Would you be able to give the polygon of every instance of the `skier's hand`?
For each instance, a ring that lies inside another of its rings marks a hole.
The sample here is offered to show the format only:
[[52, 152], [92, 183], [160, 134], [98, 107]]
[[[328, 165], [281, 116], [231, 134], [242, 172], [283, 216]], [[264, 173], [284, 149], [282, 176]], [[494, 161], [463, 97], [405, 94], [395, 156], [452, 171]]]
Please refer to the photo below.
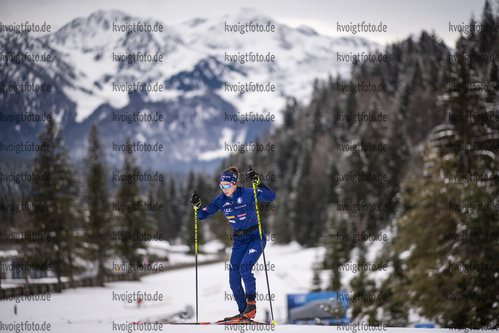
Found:
[[196, 191], [194, 191], [194, 194], [193, 192], [190, 202], [191, 200], [191, 202], [195, 208], [200, 208], [201, 206], [201, 201], [200, 197], [196, 194]]
[[252, 180], [253, 183], [258, 186], [259, 185], [261, 184], [261, 181], [259, 177], [257, 172], [251, 168], [251, 166], [250, 165], [250, 169], [247, 173], [247, 177]]

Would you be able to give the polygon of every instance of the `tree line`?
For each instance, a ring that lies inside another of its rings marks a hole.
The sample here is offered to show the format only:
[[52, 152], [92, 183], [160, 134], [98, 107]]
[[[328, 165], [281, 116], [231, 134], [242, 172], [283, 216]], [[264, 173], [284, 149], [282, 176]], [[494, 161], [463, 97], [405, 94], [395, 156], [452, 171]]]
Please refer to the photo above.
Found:
[[[182, 215], [187, 208], [187, 190], [178, 184], [173, 174], [157, 177], [152, 182], [140, 181], [138, 175], [149, 170], [142, 170], [134, 154], [124, 152], [122, 166], [111, 175], [106, 159], [106, 152], [97, 126], [93, 124], [88, 135], [85, 156], [80, 164], [75, 165], [69, 155], [69, 148], [64, 145], [64, 133], [51, 116], [38, 136], [39, 144], [50, 148], [36, 152], [29, 164], [22, 161], [3, 164], [3, 174], [8, 170], [19, 173], [29, 170], [30, 175], [50, 175], [38, 181], [29, 181], [26, 188], [18, 187], [19, 191], [11, 190], [2, 197], [1, 231], [8, 241], [2, 244], [2, 249], [10, 249], [16, 245], [20, 251], [17, 262], [39, 266], [44, 264], [56, 275], [60, 290], [62, 277], [68, 277], [72, 283], [76, 276], [84, 273], [95, 274], [100, 285], [104, 285], [104, 275], [113, 273], [113, 262], [126, 263], [126, 267], [137, 269], [143, 267], [147, 248], [146, 240], [166, 240], [172, 243], [180, 242], [190, 236], [186, 234], [189, 230], [183, 225]], [[29, 278], [27, 271], [25, 277], [28, 284]], [[154, 255], [147, 260], [155, 261]]]

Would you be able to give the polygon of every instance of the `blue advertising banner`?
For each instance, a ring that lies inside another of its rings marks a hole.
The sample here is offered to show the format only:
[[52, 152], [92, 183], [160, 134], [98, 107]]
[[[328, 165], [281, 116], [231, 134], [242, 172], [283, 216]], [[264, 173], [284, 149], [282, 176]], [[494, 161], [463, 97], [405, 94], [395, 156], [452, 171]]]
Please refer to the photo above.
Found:
[[287, 296], [288, 306], [288, 324], [329, 325], [338, 325], [347, 324], [351, 321], [346, 317], [346, 312], [348, 308], [348, 293], [345, 291], [327, 291], [323, 292], [314, 292], [303, 294], [290, 294]]

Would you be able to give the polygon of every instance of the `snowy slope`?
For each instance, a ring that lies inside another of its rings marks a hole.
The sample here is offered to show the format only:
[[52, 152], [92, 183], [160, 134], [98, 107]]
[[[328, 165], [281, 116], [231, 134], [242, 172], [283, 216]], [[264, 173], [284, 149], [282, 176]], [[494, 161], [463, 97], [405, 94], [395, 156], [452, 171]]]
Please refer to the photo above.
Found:
[[[195, 306], [195, 272], [194, 267], [180, 270], [167, 272], [142, 278], [141, 282], [121, 282], [109, 283], [103, 288], [81, 288], [74, 290], [66, 290], [61, 294], [53, 294], [49, 301], [22, 301], [17, 304], [13, 301], [0, 301], [1, 321], [6, 324], [26, 321], [51, 324], [51, 332], [113, 332], [113, 324], [126, 324], [132, 321], [152, 319], [162, 315], [174, 313], [183, 309], [189, 304]], [[273, 268], [269, 273], [271, 292], [275, 297], [273, 304], [274, 314], [277, 325], [273, 330], [281, 332], [299, 332], [336, 331], [336, 327], [311, 327], [283, 325], [286, 321], [286, 295], [292, 293], [305, 293], [310, 290], [312, 275], [311, 265], [314, 259], [323, 254], [323, 248], [312, 248], [304, 249], [296, 244], [280, 246], [269, 243], [266, 253], [267, 260]], [[228, 284], [228, 274], [223, 263], [199, 267], [199, 321], [213, 321], [225, 316], [235, 314], [236, 310], [235, 302], [227, 299], [225, 293], [231, 294]], [[133, 293], [138, 291], [162, 295], [162, 302], [145, 303], [140, 309], [136, 304], [113, 300], [113, 294]], [[217, 326], [165, 326], [161, 331], [176, 332], [222, 332], [228, 328]], [[264, 272], [257, 269], [255, 273], [257, 281], [257, 292], [263, 295], [267, 294]], [[265, 310], [269, 310], [269, 302], [261, 301], [256, 304], [258, 310], [256, 319], [262, 321], [265, 317]], [[367, 330], [363, 325], [346, 327], [339, 331], [380, 331], [380, 327]], [[385, 328], [389, 332], [423, 332], [427, 330], [411, 328]], [[448, 332], [443, 329], [433, 329], [429, 332]], [[14, 314], [14, 306], [17, 306], [17, 315]]]
[[[13, 321], [28, 320], [46, 320], [51, 323], [109, 323], [113, 321], [126, 321], [137, 320], [175, 312], [184, 309], [187, 304], [195, 305], [195, 268], [188, 268], [158, 274], [142, 278], [141, 282], [117, 282], [107, 284], [105, 288], [81, 288], [74, 290], [66, 290], [61, 294], [53, 294], [49, 302], [26, 302], [18, 304], [18, 316], [13, 315], [14, 302], [0, 302], [0, 312], [8, 315], [6, 319]], [[274, 313], [277, 322], [284, 322], [287, 316], [285, 294], [291, 292], [295, 293], [308, 292], [312, 276], [310, 261], [320, 249], [314, 248], [302, 250], [298, 244], [286, 246], [273, 246], [269, 244], [266, 253], [267, 260], [275, 269], [269, 272], [269, 278], [272, 294], [275, 294]], [[199, 285], [199, 321], [212, 321], [224, 316], [235, 314], [237, 310], [235, 301], [226, 301], [226, 293], [231, 294], [228, 282], [228, 274], [223, 263], [198, 267]], [[145, 291], [153, 294], [159, 291], [163, 296], [163, 301], [152, 306], [139, 309], [124, 303], [112, 300], [112, 293], [123, 293], [127, 292], [131, 293], [135, 291]], [[254, 270], [257, 281], [257, 292], [262, 295], [267, 295], [264, 270]], [[264, 320], [265, 309], [269, 308], [268, 302], [258, 302], [257, 320]], [[258, 263], [263, 262], [262, 257]]]

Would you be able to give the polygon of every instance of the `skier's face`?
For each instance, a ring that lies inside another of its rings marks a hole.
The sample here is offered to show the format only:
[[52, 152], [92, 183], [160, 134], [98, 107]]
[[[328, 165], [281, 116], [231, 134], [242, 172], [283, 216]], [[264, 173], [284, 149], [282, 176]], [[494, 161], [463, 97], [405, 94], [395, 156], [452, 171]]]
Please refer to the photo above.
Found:
[[233, 195], [232, 194], [235, 190], [237, 186], [229, 182], [223, 181], [219, 183], [221, 184], [219, 185], [231, 185], [229, 189], [222, 188], [223, 193], [227, 196]]

